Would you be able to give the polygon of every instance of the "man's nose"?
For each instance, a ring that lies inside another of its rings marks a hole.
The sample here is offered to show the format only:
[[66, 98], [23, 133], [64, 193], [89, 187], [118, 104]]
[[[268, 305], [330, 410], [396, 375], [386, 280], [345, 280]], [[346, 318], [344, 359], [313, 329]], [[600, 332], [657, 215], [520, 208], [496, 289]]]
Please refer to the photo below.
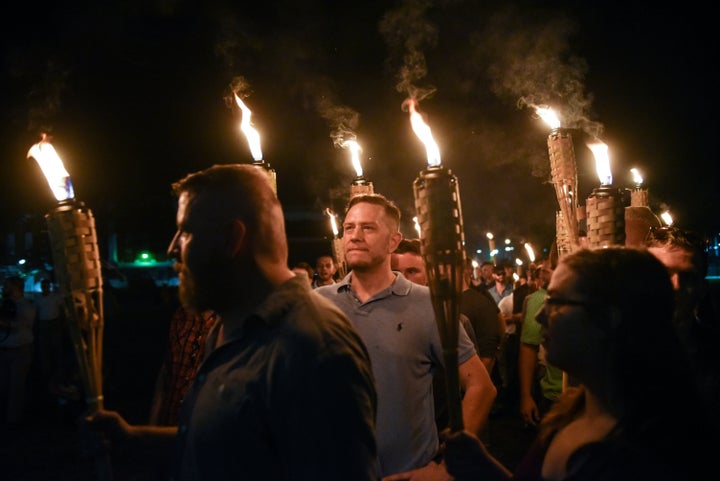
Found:
[[168, 247], [167, 252], [168, 257], [175, 259], [179, 259], [179, 245], [178, 247], [179, 232], [177, 232], [173, 237]]
[[679, 292], [680, 288], [680, 277], [679, 273], [675, 272], [670, 275], [670, 279], [674, 290]]

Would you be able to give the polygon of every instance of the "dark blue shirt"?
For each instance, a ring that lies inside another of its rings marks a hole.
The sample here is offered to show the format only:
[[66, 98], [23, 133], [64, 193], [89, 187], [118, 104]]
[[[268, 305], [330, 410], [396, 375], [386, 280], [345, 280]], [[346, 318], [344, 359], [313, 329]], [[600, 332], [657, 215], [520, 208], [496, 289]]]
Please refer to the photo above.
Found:
[[250, 315], [238, 323], [224, 326], [224, 340], [221, 346], [209, 353], [188, 393], [181, 413], [178, 433], [179, 445], [176, 479], [181, 480], [328, 480], [375, 480], [377, 473], [374, 421], [376, 413], [376, 394], [368, 354], [356, 331], [339, 309], [313, 292], [305, 280], [293, 278], [278, 288]]

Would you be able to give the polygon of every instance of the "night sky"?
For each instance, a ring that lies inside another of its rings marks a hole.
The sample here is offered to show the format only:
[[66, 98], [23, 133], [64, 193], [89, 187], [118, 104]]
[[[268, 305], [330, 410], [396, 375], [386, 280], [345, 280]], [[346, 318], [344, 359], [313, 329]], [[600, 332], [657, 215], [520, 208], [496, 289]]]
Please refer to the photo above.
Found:
[[[641, 170], [654, 212], [669, 208], [679, 226], [711, 234], [720, 229], [720, 177], [717, 158], [718, 107], [717, 40], [712, 14], [690, 2], [661, 8], [634, 1], [485, 2], [481, 1], [269, 1], [259, 2], [117, 1], [77, 6], [28, 2], [13, 7], [18, 13], [4, 16], [2, 34], [0, 163], [3, 233], [48, 211], [56, 203], [38, 167], [25, 153], [47, 130], [73, 181], [76, 197], [93, 209], [100, 230], [113, 228], [139, 246], [163, 250], [174, 232], [174, 203], [169, 184], [187, 173], [218, 163], [247, 163], [253, 160], [243, 133], [239, 132], [240, 114], [227, 100], [232, 82], [242, 77], [246, 87], [241, 91], [261, 138], [264, 159], [277, 171], [279, 197], [287, 212], [290, 236], [330, 236], [329, 222], [321, 221], [324, 208], [342, 212], [354, 175], [349, 152], [333, 144], [338, 134], [355, 135], [363, 150], [360, 158], [366, 179], [402, 208], [405, 236], [414, 237], [412, 182], [426, 165], [425, 149], [412, 131], [402, 101], [413, 95], [440, 148], [443, 162], [459, 179], [468, 250], [486, 247], [485, 232], [547, 246], [553, 239], [557, 201], [549, 179], [548, 128], [527, 105], [548, 104], [558, 111], [565, 127], [573, 129], [582, 201], [598, 183], [593, 157], [585, 143], [598, 138], [609, 145], [614, 186], [631, 188], [630, 167]], [[291, 244], [291, 258], [307, 254]]]

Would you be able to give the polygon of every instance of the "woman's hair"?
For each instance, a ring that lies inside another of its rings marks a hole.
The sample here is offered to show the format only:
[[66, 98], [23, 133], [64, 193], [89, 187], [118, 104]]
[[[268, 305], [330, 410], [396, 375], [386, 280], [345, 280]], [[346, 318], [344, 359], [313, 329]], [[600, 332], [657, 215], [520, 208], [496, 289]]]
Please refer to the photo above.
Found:
[[[576, 278], [575, 290], [582, 298], [590, 301], [594, 305], [587, 308], [591, 321], [607, 334], [609, 348], [606, 363], [611, 384], [607, 408], [618, 418], [618, 427], [623, 437], [634, 445], [664, 454], [677, 453], [679, 440], [690, 440], [703, 421], [700, 397], [696, 391], [688, 359], [673, 326], [674, 299], [672, 286], [666, 268], [652, 254], [643, 249], [611, 247], [599, 249], [584, 249], [563, 257], [559, 262], [572, 270]], [[577, 413], [584, 397], [581, 393], [571, 392], [557, 404], [555, 412], [547, 417], [548, 425], [555, 429]]]

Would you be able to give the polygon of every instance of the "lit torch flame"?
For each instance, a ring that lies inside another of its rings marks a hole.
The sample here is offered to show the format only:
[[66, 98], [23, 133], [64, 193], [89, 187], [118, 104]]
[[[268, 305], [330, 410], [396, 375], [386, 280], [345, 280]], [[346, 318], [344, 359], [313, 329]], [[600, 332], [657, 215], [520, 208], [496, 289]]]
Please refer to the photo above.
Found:
[[260, 143], [260, 136], [256, 129], [252, 126], [251, 119], [251, 111], [242, 101], [237, 94], [233, 94], [236, 102], [242, 112], [242, 118], [240, 127], [247, 139], [252, 156], [255, 161], [259, 161], [263, 159]]
[[588, 148], [592, 151], [596, 162], [596, 170], [601, 186], [607, 186], [612, 185], [612, 175], [610, 167], [610, 162], [608, 148], [607, 144], [600, 142], [598, 143], [588, 144]]
[[339, 233], [335, 214], [331, 212], [329, 208], [327, 208], [325, 212], [329, 217], [330, 219], [331, 226], [333, 233], [334, 236], [337, 237]]
[[412, 129], [418, 137], [424, 144], [426, 148], [427, 156], [428, 166], [433, 167], [438, 167], [441, 163], [439, 148], [432, 135], [431, 130], [427, 124], [423, 120], [421, 115], [415, 109], [416, 100], [408, 100], [408, 105]]
[[561, 123], [557, 115], [552, 108], [548, 107], [536, 107], [536, 112], [539, 117], [545, 122], [554, 130], [560, 128]]
[[528, 254], [528, 256], [531, 262], [535, 262], [535, 254], [533, 249], [530, 243], [525, 243], [525, 248]]
[[363, 177], [363, 172], [359, 157], [359, 155], [362, 149], [358, 143], [354, 140], [344, 140], [341, 146], [349, 150], [351, 154], [351, 161], [357, 177]]
[[631, 172], [633, 180], [633, 182], [638, 189], [642, 184], [644, 180], [637, 168], [631, 168]]
[[62, 201], [74, 198], [73, 186], [70, 180], [69, 174], [65, 168], [61, 159], [52, 145], [48, 140], [44, 133], [42, 139], [39, 143], [33, 145], [28, 151], [27, 158], [34, 158], [41, 169], [46, 179], [51, 190], [57, 201]]
[[418, 238], [421, 238], [421, 227], [419, 223], [417, 215], [413, 217], [414, 226], [418, 234]]

